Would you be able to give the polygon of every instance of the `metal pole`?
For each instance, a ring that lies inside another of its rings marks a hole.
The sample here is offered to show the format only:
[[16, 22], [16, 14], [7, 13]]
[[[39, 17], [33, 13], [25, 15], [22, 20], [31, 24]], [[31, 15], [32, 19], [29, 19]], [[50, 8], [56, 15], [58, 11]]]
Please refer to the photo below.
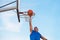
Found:
[[19, 23], [20, 21], [19, 11], [18, 7], [19, 3], [18, 5], [19, 1], [17, 0], [16, 0], [17, 10], [16, 8], [17, 12], [17, 15]]
[[2, 8], [1, 7], [0, 12], [3, 12], [12, 10], [16, 9], [16, 6], [12, 6], [14, 7], [10, 7]]
[[1, 8], [2, 8], [11, 4], [16, 2], [17, 1], [13, 1], [13, 2], [6, 4], [0, 7]]

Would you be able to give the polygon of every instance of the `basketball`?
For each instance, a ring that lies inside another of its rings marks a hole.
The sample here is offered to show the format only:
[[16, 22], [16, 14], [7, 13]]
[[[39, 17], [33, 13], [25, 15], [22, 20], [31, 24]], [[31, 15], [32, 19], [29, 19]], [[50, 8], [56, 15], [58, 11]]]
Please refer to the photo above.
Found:
[[33, 16], [33, 11], [32, 10], [28, 10], [28, 14], [30, 17]]

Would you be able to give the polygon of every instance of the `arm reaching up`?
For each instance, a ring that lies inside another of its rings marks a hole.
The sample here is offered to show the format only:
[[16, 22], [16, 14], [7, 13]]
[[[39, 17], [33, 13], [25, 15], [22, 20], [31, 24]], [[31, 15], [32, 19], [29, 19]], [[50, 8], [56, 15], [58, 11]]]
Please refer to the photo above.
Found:
[[32, 25], [31, 21], [32, 23], [31, 16], [29, 20], [30, 32], [32, 32], [33, 28], [32, 29]]

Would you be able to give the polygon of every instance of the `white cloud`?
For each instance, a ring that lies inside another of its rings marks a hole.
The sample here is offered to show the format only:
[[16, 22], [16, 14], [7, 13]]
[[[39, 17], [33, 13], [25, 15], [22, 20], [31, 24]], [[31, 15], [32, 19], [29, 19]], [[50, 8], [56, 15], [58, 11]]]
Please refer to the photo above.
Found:
[[16, 16], [16, 14], [14, 14], [11, 12], [6, 12], [2, 14], [2, 19], [5, 25], [5, 29], [8, 31], [17, 32], [19, 32], [21, 27], [22, 23], [17, 22], [19, 21], [12, 23], [14, 22], [9, 21], [12, 19], [9, 19], [9, 17], [14, 16]]
[[2, 40], [20, 40], [21, 39], [20, 36], [6, 36], [2, 37]]

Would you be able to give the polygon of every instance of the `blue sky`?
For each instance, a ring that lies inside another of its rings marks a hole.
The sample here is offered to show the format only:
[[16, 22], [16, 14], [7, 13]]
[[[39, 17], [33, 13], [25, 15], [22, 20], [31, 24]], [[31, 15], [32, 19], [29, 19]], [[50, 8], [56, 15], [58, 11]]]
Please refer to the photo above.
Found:
[[[22, 1], [19, 0], [19, 10], [22, 11], [26, 11], [30, 9], [32, 9], [35, 13], [35, 15], [33, 19], [32, 20], [33, 27], [37, 26], [39, 28], [39, 32], [45, 37], [49, 40], [60, 40], [60, 0], [20, 0]], [[30, 33], [29, 28], [29, 23], [25, 21], [26, 20], [21, 18], [21, 22], [19, 23], [17, 19], [16, 12], [16, 10], [12, 10], [10, 11], [4, 12], [0, 12], [0, 40], [31, 40], [29, 39], [30, 35], [29, 37]], [[14, 0], [10, 1], [12, 0], [0, 0], [0, 6], [1, 6], [5, 4], [11, 2], [16, 0]], [[14, 4], [10, 5], [11, 6], [15, 6], [15, 2]], [[7, 5], [7, 7], [8, 7], [8, 6]]]

